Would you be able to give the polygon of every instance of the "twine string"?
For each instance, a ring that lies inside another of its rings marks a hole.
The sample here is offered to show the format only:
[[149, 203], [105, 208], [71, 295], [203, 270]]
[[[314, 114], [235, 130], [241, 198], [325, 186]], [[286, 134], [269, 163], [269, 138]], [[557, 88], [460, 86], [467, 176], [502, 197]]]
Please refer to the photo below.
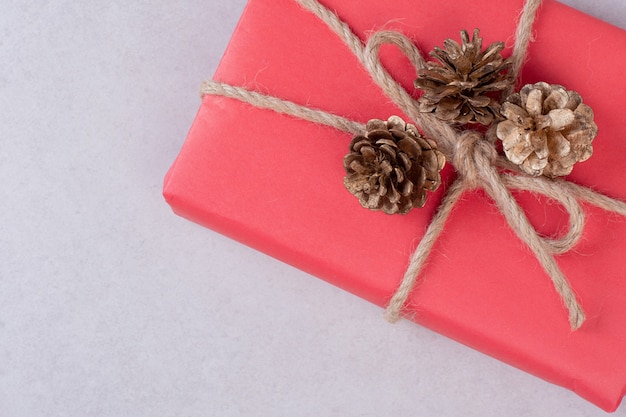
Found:
[[427, 258], [439, 237], [443, 231], [446, 222], [454, 207], [468, 187], [463, 178], [458, 177], [450, 186], [443, 197], [441, 202], [433, 218], [429, 224], [424, 235], [420, 241], [417, 247], [411, 256], [410, 261], [400, 284], [396, 291], [391, 298], [388, 304], [384, 314], [385, 319], [391, 323], [397, 322], [401, 317], [401, 312], [409, 296], [416, 284], [419, 274], [425, 263]]
[[[387, 44], [395, 45], [405, 54], [417, 71], [424, 66], [424, 59], [413, 42], [398, 32], [382, 31], [372, 34], [365, 45], [338, 16], [315, 0], [294, 0], [319, 18], [340, 37], [369, 73], [371, 77], [389, 98], [429, 137], [436, 140], [439, 148], [456, 169], [458, 176], [449, 187], [423, 237], [411, 257], [402, 280], [387, 306], [385, 317], [392, 322], [398, 320], [409, 296], [416, 286], [419, 275], [450, 214], [463, 192], [472, 189], [483, 189], [494, 202], [518, 237], [528, 246], [551, 279], [556, 290], [568, 310], [571, 329], [578, 329], [585, 320], [585, 314], [566, 278], [559, 268], [554, 256], [571, 250], [581, 238], [584, 227], [584, 213], [578, 201], [586, 201], [603, 209], [626, 216], [626, 204], [584, 187], [566, 181], [504, 173], [499, 170], [519, 172], [517, 168], [496, 152], [493, 142], [474, 130], [460, 132], [450, 125], [435, 118], [432, 114], [420, 112], [416, 100], [389, 74], [380, 61], [379, 52], [381, 46]], [[228, 97], [262, 108], [335, 128], [354, 135], [363, 133], [365, 127], [362, 123], [275, 97], [214, 81], [205, 81], [201, 88], [201, 95], [215, 95]], [[563, 206], [569, 215], [569, 225], [566, 233], [562, 237], [542, 236], [536, 231], [511, 193], [510, 189], [526, 191], [553, 199]], [[542, 0], [526, 0], [516, 33], [516, 41], [513, 53], [513, 71], [516, 76], [525, 58], [535, 14]], [[493, 135], [493, 128], [486, 134], [490, 140]]]
[[268, 95], [223, 83], [208, 80], [203, 82], [201, 86], [201, 96], [209, 95], [222, 96], [238, 100], [249, 104], [258, 108], [266, 109], [316, 123], [332, 127], [354, 135], [358, 134], [364, 131], [365, 125], [361, 123], [336, 115], [320, 110], [300, 105], [293, 102]]
[[[519, 73], [527, 57], [527, 51], [529, 44], [532, 39], [532, 30], [537, 12], [541, 4], [542, 0], [527, 0], [522, 11], [516, 30], [514, 47], [513, 48], [511, 74], [514, 80], [519, 80]], [[504, 91], [503, 96], [505, 97], [509, 95], [513, 92], [515, 85], [510, 85], [507, 90]]]

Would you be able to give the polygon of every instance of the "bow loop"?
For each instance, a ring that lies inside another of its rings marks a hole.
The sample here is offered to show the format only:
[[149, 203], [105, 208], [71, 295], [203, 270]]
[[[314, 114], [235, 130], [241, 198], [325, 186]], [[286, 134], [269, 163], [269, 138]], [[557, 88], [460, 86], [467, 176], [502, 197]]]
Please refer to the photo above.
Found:
[[567, 252], [573, 248], [580, 240], [584, 231], [585, 215], [574, 191], [571, 187], [567, 187], [565, 182], [561, 180], [554, 180], [542, 177], [534, 178], [525, 176], [509, 174], [502, 174], [501, 177], [504, 184], [508, 189], [515, 189], [523, 191], [528, 191], [536, 195], [542, 195], [556, 201], [566, 210], [569, 217], [568, 229], [561, 237], [549, 236], [550, 237], [540, 236], [547, 248], [554, 254], [562, 254]]
[[409, 60], [416, 71], [416, 76], [419, 69], [423, 68], [425, 64], [424, 58], [414, 43], [406, 36], [400, 32], [386, 30], [376, 32], [369, 37], [365, 49], [365, 60], [374, 60], [370, 65], [365, 65], [370, 68], [378, 67], [378, 52], [381, 46], [385, 44], [396, 45]]

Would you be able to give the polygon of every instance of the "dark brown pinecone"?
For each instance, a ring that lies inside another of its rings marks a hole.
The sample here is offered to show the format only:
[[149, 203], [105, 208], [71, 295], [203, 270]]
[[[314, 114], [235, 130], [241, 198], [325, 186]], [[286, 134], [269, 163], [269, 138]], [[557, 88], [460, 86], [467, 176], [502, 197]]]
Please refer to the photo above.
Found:
[[502, 112], [506, 119], [497, 125], [497, 137], [502, 140], [504, 152], [509, 160], [517, 165], [525, 172], [533, 176], [543, 175], [551, 178], [568, 175], [572, 170], [575, 163], [587, 160], [593, 154], [592, 143], [598, 131], [591, 108], [582, 102], [582, 98], [577, 92], [569, 90], [560, 85], [551, 85], [544, 82], [526, 85], [517, 93], [513, 94], [503, 103]]
[[445, 156], [436, 149], [436, 145], [433, 141], [423, 138], [414, 125], [405, 123], [402, 119], [396, 116], [392, 116], [386, 121], [374, 119], [367, 123], [365, 134], [356, 136], [350, 143], [349, 152], [344, 159], [344, 165], [347, 175], [344, 179], [345, 188], [358, 198], [363, 207], [374, 210], [381, 210], [387, 214], [406, 213], [415, 207], [421, 207], [425, 204], [427, 191], [435, 191], [441, 183], [440, 171], [445, 163]]
[[487, 125], [499, 118], [499, 102], [486, 93], [501, 92], [514, 82], [507, 73], [511, 65], [511, 59], [503, 59], [500, 53], [504, 47], [504, 42], [497, 42], [490, 45], [486, 50], [482, 51], [482, 39], [479, 35], [479, 30], [475, 28], [471, 42], [466, 30], [461, 31], [462, 45], [451, 39], [444, 40], [444, 49], [436, 47], [429, 54], [440, 62], [428, 61], [425, 68], [418, 70], [418, 77], [415, 81], [415, 87], [424, 91], [419, 100], [421, 112], [433, 112], [436, 117], [442, 120], [464, 124], [472, 122]]

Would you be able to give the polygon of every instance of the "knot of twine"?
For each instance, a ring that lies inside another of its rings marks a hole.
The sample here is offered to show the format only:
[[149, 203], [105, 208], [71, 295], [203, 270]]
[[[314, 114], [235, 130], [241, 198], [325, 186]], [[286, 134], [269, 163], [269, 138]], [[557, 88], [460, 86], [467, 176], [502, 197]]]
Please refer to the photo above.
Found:
[[[439, 120], [429, 113], [421, 113], [415, 99], [386, 71], [379, 59], [379, 48], [385, 44], [395, 45], [406, 55], [417, 71], [424, 66], [424, 59], [414, 43], [400, 32], [382, 31], [371, 34], [365, 45], [338, 16], [315, 0], [294, 0], [317, 16], [344, 41], [383, 91], [422, 131], [426, 136], [436, 141], [439, 149], [456, 169], [458, 176], [448, 188], [426, 232], [411, 257], [402, 281], [390, 301], [385, 312], [386, 319], [393, 323], [398, 320], [409, 295], [414, 288], [420, 272], [434, 244], [443, 230], [445, 223], [455, 204], [466, 190], [481, 188], [494, 202], [518, 237], [531, 249], [551, 280], [568, 311], [570, 327], [577, 330], [585, 320], [585, 314], [566, 278], [558, 267], [554, 255], [562, 254], [573, 248], [582, 236], [585, 217], [579, 201], [585, 201], [606, 210], [626, 216], [626, 204], [582, 186], [566, 181], [520, 175], [517, 167], [498, 154], [494, 146], [494, 129], [489, 129], [485, 136], [475, 131], [460, 132], [447, 123]], [[364, 124], [333, 114], [239, 87], [213, 81], [205, 81], [201, 88], [201, 94], [223, 96], [239, 100], [260, 108], [268, 109], [316, 123], [326, 125], [356, 135], [365, 131]], [[541, 236], [530, 223], [523, 210], [511, 194], [512, 189], [526, 191], [545, 196], [561, 204], [569, 214], [569, 228], [562, 237]], [[516, 79], [525, 58], [535, 14], [542, 0], [527, 0], [518, 23], [512, 58], [512, 76]], [[504, 95], [512, 93], [512, 86]]]
[[484, 170], [488, 167], [493, 167], [497, 157], [497, 153], [493, 145], [485, 140], [482, 135], [474, 131], [467, 131], [460, 135], [455, 145], [452, 162], [460, 178], [463, 179], [469, 188], [477, 188], [481, 186], [484, 181]]

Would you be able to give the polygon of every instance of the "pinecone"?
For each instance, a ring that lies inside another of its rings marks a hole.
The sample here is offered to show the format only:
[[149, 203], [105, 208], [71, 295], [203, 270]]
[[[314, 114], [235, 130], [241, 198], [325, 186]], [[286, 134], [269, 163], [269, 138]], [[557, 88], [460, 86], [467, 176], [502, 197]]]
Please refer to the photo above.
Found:
[[513, 83], [507, 72], [511, 65], [510, 59], [503, 59], [500, 53], [504, 47], [504, 42], [493, 43], [482, 53], [482, 39], [479, 35], [479, 30], [475, 28], [471, 42], [467, 31], [461, 31], [462, 45], [451, 39], [444, 40], [444, 49], [436, 47], [429, 54], [440, 62], [426, 62], [426, 67], [418, 71], [418, 77], [415, 81], [415, 87], [421, 89], [423, 93], [419, 100], [421, 112], [433, 112], [438, 119], [464, 124], [472, 122], [487, 125], [499, 118], [499, 102], [485, 93], [500, 92]]
[[440, 171], [445, 163], [445, 156], [437, 150], [434, 142], [422, 137], [414, 125], [405, 123], [402, 119], [396, 116], [392, 116], [386, 121], [375, 119], [369, 121], [366, 126], [366, 133], [353, 138], [349, 147], [350, 152], [344, 157], [344, 165], [347, 175], [344, 179], [345, 188], [358, 198], [363, 207], [374, 210], [381, 210], [388, 214], [400, 213], [405, 214], [415, 207], [421, 207], [425, 204], [427, 191], [435, 191], [441, 183]]
[[552, 178], [569, 174], [576, 162], [585, 161], [592, 155], [592, 142], [599, 130], [593, 120], [593, 111], [589, 106], [583, 103], [580, 95], [559, 85], [551, 85], [544, 82], [525, 85], [520, 92], [509, 96], [503, 104], [502, 113], [506, 119], [497, 125], [497, 135], [502, 141], [505, 154], [510, 161], [518, 165], [525, 172], [533, 176], [543, 175]]

